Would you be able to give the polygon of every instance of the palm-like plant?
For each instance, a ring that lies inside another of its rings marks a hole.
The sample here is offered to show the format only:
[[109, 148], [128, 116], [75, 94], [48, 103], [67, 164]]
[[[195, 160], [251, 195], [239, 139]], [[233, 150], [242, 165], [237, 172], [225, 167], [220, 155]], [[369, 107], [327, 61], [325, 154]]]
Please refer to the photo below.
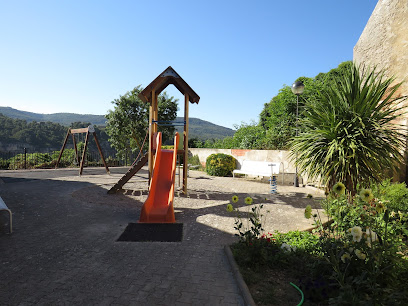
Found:
[[344, 183], [348, 191], [355, 195], [357, 184], [367, 182], [371, 179], [378, 181], [384, 178], [385, 173], [394, 170], [404, 162], [403, 153], [406, 147], [406, 135], [404, 127], [396, 123], [396, 119], [403, 113], [404, 108], [398, 103], [407, 97], [396, 97], [395, 93], [402, 83], [392, 86], [395, 78], [386, 78], [383, 72], [378, 72], [374, 69], [363, 69], [353, 65], [344, 74], [336, 77], [336, 81], [324, 91], [317, 93], [316, 99], [306, 102], [304, 118], [301, 122], [305, 128], [305, 132], [294, 138], [291, 144], [291, 158], [296, 161], [301, 173], [306, 173], [311, 179], [318, 179], [330, 189], [338, 181]]

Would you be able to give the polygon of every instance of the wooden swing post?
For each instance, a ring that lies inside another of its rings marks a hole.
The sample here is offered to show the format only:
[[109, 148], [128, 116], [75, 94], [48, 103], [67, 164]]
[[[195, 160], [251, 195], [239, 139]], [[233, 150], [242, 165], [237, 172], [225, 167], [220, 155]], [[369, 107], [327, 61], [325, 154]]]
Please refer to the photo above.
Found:
[[85, 128], [75, 129], [68, 129], [68, 131], [58, 158], [55, 168], [58, 168], [59, 163], [66, 145], [69, 135], [72, 135], [75, 152], [77, 161], [79, 164], [79, 158], [76, 141], [75, 140], [75, 134], [87, 133], [86, 134], [84, 148], [81, 160], [80, 165], [79, 175], [82, 175], [84, 165], [86, 158], [86, 152], [88, 144], [89, 138], [89, 134], [92, 133], [94, 137], [98, 150], [107, 173], [109, 174], [110, 172], [103, 155], [101, 147], [97, 138], [97, 136], [93, 126], [92, 125]]

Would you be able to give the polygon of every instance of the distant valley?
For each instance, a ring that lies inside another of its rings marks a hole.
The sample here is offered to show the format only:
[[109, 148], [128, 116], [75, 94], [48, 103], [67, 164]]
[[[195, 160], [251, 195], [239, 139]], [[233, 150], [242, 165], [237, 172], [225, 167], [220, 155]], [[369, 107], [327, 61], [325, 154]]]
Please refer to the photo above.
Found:
[[[60, 124], [67, 127], [76, 122], [90, 123], [97, 126], [102, 127], [106, 125], [106, 120], [104, 115], [94, 115], [86, 114], [64, 113], [42, 114], [18, 110], [10, 107], [0, 107], [0, 113], [7, 117], [15, 119], [25, 120], [28, 122], [51, 122]], [[213, 139], [222, 139], [228, 136], [234, 136], [235, 131], [229, 128], [217, 125], [207, 121], [196, 118], [189, 118], [189, 138], [197, 138], [202, 140]], [[178, 126], [176, 131], [180, 132], [184, 129]], [[183, 117], [178, 117], [175, 121], [182, 121]]]

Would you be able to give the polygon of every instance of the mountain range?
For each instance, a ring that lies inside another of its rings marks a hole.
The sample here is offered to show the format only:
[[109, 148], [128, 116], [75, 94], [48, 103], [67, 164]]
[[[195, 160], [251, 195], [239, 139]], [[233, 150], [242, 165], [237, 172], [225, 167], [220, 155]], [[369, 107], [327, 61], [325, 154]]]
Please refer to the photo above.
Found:
[[[69, 126], [74, 122], [88, 122], [97, 126], [106, 126], [106, 120], [104, 115], [79, 114], [71, 113], [65, 113], [43, 114], [18, 110], [10, 107], [0, 107], [0, 112], [5, 116], [15, 119], [25, 120], [28, 122], [36, 121], [37, 122], [47, 122], [47, 121], [60, 124], [64, 126]], [[234, 135], [235, 131], [229, 128], [228, 128], [214, 124], [208, 121], [202, 120], [198, 118], [189, 118], [189, 138], [197, 138], [202, 140], [213, 139], [220, 139]], [[175, 121], [181, 122], [185, 119], [181, 117], [177, 117]], [[180, 132], [184, 129], [178, 126], [176, 131]]]

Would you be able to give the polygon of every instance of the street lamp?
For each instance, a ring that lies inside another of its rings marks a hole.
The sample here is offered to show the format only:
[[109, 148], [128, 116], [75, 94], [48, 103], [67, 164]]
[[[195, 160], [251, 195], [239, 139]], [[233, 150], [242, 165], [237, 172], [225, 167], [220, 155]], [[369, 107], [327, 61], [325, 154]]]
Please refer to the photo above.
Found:
[[[299, 81], [297, 81], [293, 83], [291, 89], [294, 95], [295, 94], [297, 96], [296, 113], [296, 136], [298, 136], [298, 117], [299, 99], [299, 95], [301, 95], [304, 91], [304, 86], [303, 82]], [[298, 169], [297, 166], [297, 152], [295, 162], [296, 165], [295, 170], [295, 174], [294, 185], [295, 187], [299, 187]]]

